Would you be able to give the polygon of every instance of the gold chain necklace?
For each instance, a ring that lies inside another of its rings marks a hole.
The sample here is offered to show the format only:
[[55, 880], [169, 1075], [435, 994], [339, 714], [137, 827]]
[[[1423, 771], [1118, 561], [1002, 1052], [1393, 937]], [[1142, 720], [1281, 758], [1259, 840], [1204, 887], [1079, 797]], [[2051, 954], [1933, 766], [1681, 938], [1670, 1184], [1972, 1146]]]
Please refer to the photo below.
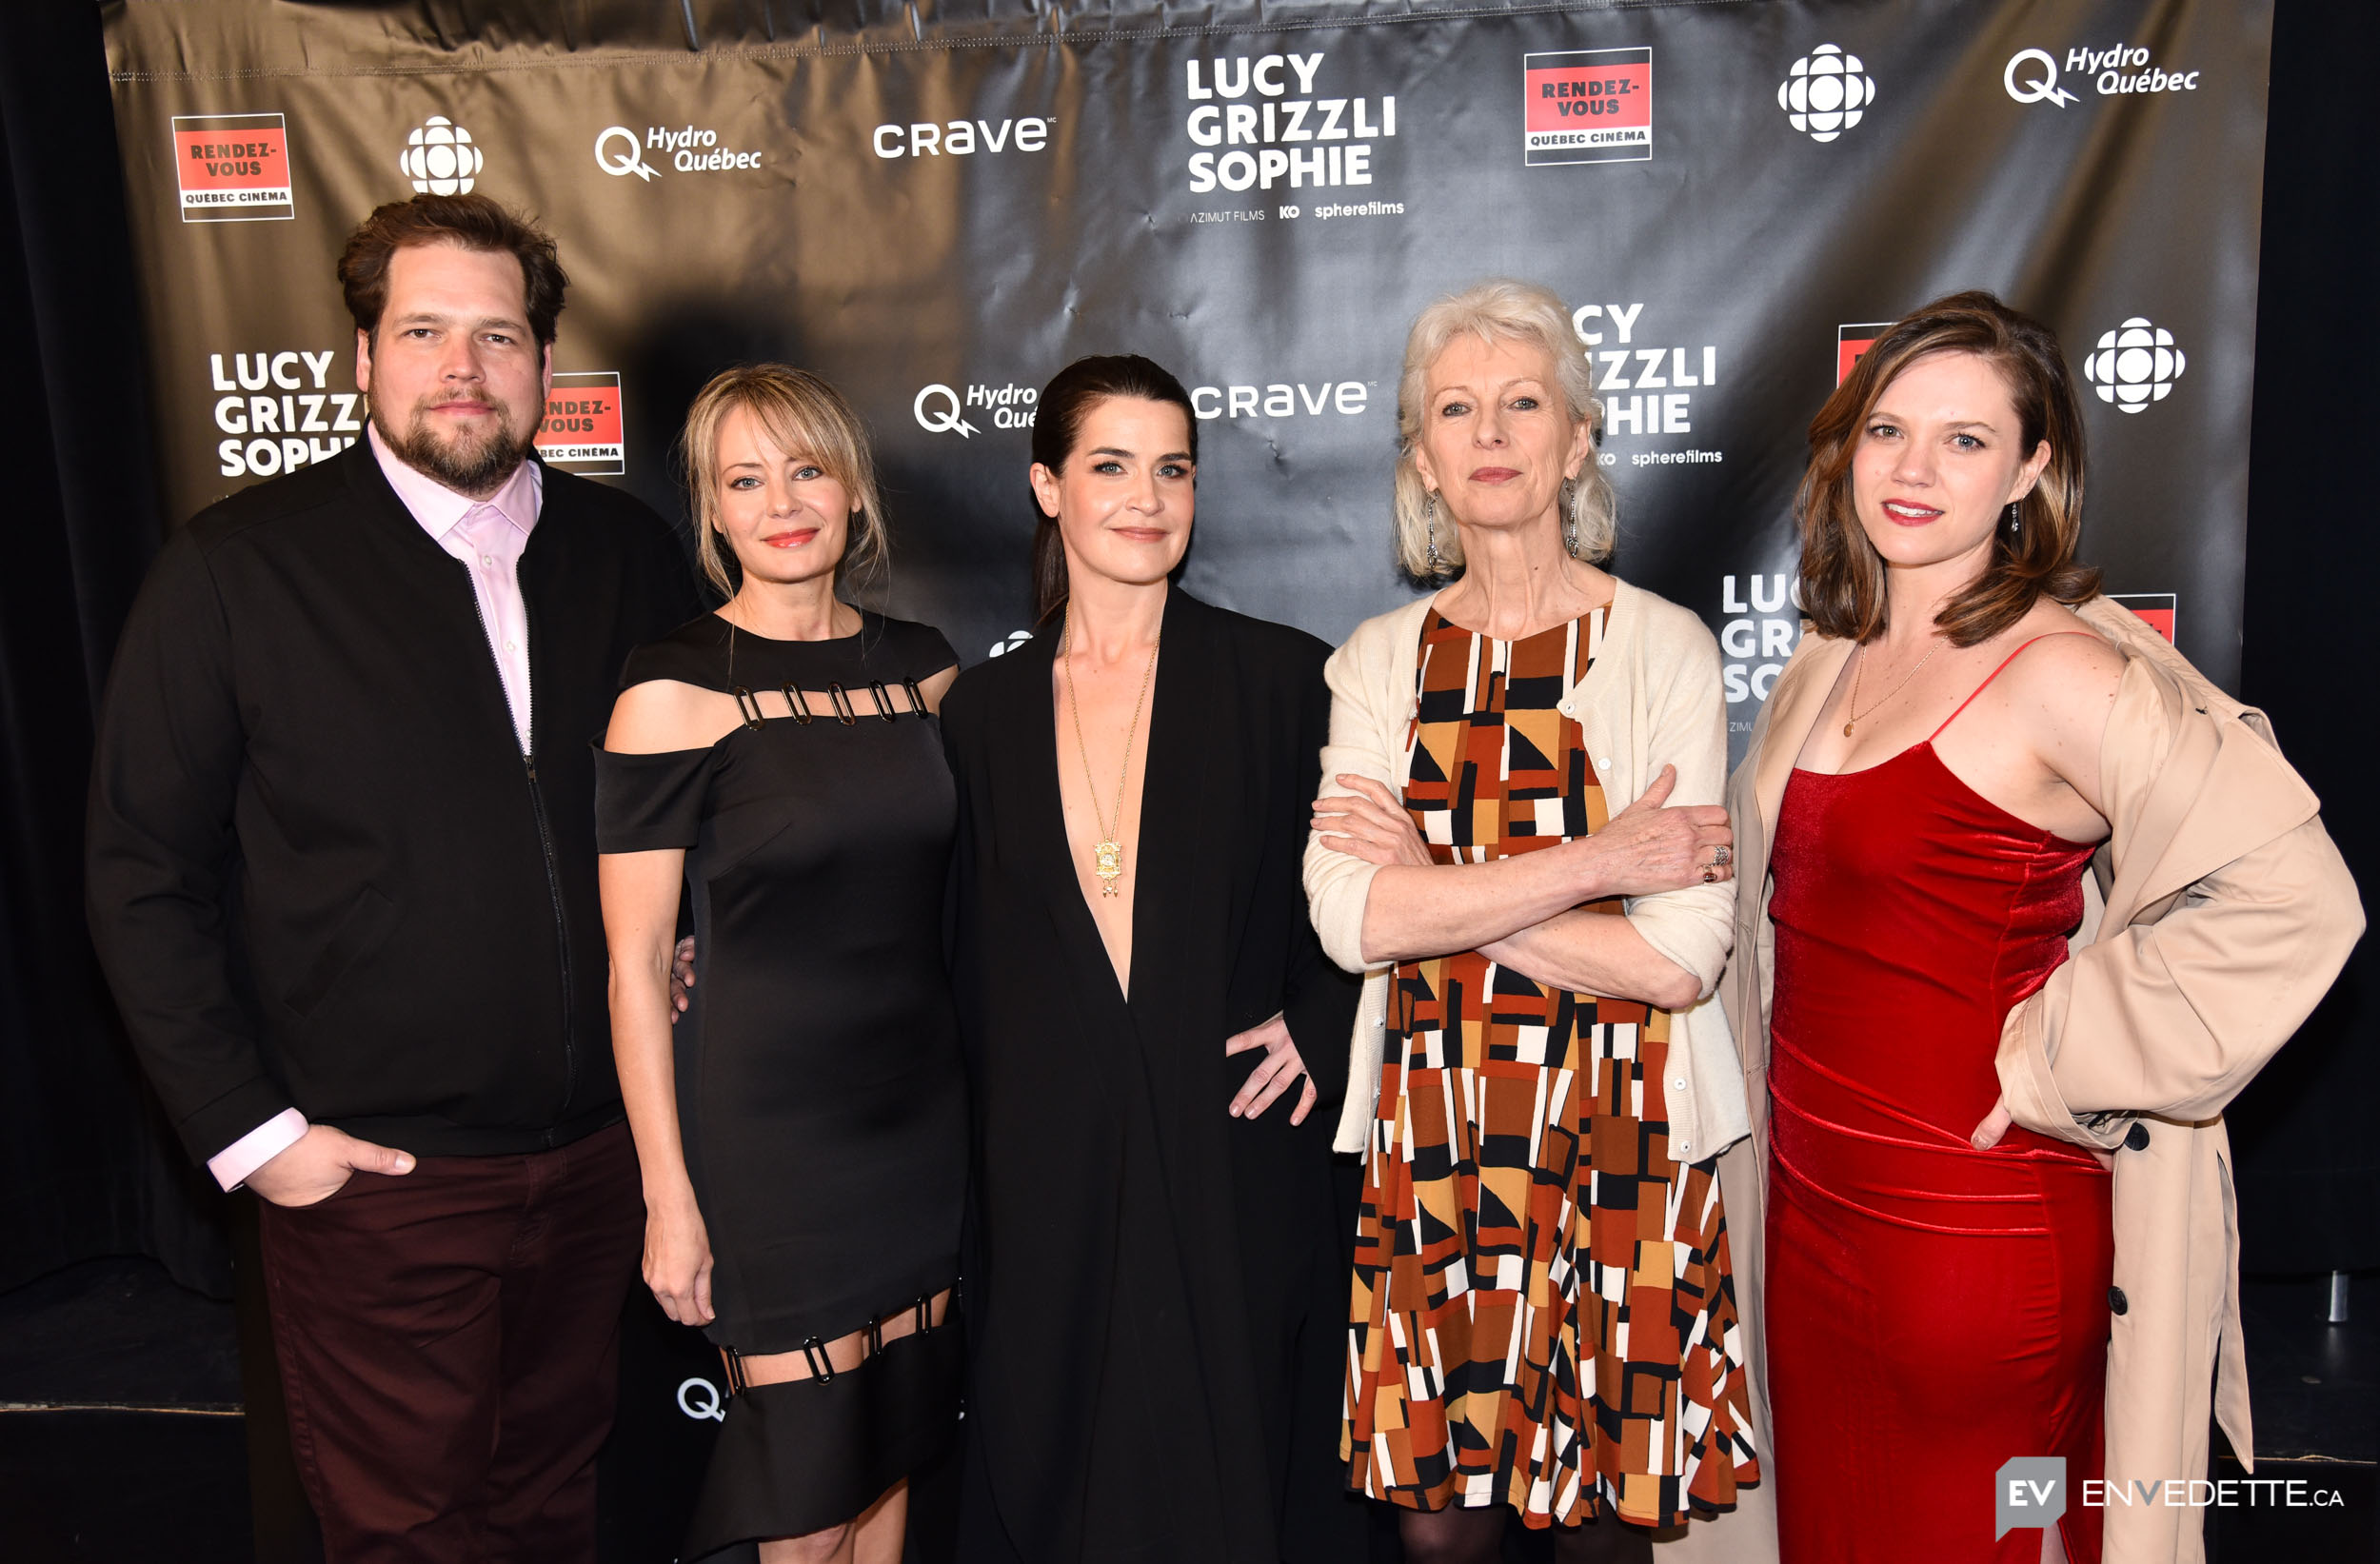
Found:
[[1893, 700], [1922, 669], [1943, 643], [1942, 638], [1936, 637], [1927, 652], [1904, 678], [1864, 714], [1857, 711], [1857, 700], [1865, 658], [1865, 646], [1860, 647], [1854, 667], [1854, 681], [1848, 706], [1851, 715], [1844, 724], [1843, 733], [1847, 738], [1852, 736], [1855, 723], [1866, 716], [1870, 716]]
[[1070, 665], [1071, 610], [1057, 651], [1084, 772], [1087, 794], [1102, 837], [1093, 847], [1093, 866], [1101, 882], [1101, 896], [1116, 897], [1122, 869], [1122, 849], [1117, 839], [1121, 830], [1128, 784], [1130, 754], [1143, 708], [1151, 687], [1160, 642], [1153, 642], [1140, 691], [1126, 733], [1116, 801], [1115, 822], [1111, 826], [1099, 800], [1090, 767]]

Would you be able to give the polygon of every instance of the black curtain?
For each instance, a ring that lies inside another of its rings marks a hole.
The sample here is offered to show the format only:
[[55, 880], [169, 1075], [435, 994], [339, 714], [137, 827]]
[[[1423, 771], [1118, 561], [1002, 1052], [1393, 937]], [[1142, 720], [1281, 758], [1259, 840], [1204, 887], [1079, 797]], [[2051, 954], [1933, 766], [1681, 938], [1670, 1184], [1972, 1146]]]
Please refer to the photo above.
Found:
[[[2345, 74], [2380, 46], [2380, 7], [2318, 0], [2282, 0], [2276, 15], [2261, 259], [2254, 404], [2246, 452], [2251, 466], [2242, 696], [2270, 712], [2285, 751], [2324, 800], [2326, 823], [2362, 887], [2369, 909], [2380, 894], [2380, 834], [2366, 788], [2372, 785], [2372, 630], [2380, 622], [2380, 531], [2367, 463], [2380, 424], [2380, 318], [2371, 294], [2380, 270], [2380, 99], [2346, 85]], [[2380, 1268], [2380, 967], [2368, 936], [2325, 1003], [2237, 1101], [2231, 1113], [2245, 1268], [2271, 1273]]]
[[220, 1198], [173, 1140], [131, 1058], [87, 939], [82, 909], [82, 821], [95, 706], [122, 620], [163, 532], [152, 475], [145, 365], [98, 10], [88, 3], [21, 0], [0, 8], [0, 473], [6, 473], [8, 523], [0, 559], [0, 1290], [93, 1255], [146, 1253], [162, 1259], [181, 1282], [222, 1296], [229, 1290]]
[[[0, 8], [0, 451], [10, 501], [0, 589], [0, 1289], [93, 1255], [147, 1252], [193, 1287], [228, 1291], [220, 1200], [173, 1142], [140, 1080], [90, 955], [81, 913], [81, 821], [93, 708], [123, 614], [164, 528], [151, 478], [145, 370], [97, 7], [83, 0], [18, 0]], [[2380, 416], [2380, 316], [2370, 300], [2380, 173], [2380, 101], [2347, 79], [2380, 45], [2380, 9], [2315, 0], [2280, 0], [2275, 30], [2254, 410], [2241, 455], [2252, 463], [2243, 694], [2271, 711], [2290, 755], [2325, 797], [2330, 826], [2364, 885], [2380, 885], [2380, 841], [2361, 794], [2373, 707], [2364, 629], [2380, 620], [2380, 531], [2361, 468]], [[2368, 1123], [2380, 1090], [2380, 979], [2368, 940], [2327, 1002], [2233, 1111], [2248, 1267], [2297, 1271], [2380, 1267], [2380, 1138]]]

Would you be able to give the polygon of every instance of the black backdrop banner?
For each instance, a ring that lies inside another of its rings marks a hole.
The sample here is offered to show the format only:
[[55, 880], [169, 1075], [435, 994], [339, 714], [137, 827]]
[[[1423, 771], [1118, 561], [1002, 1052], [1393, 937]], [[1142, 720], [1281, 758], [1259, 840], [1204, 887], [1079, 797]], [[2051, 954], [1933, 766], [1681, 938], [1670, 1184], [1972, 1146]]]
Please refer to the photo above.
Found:
[[611, 479], [683, 515], [670, 445], [691, 392], [727, 363], [783, 357], [833, 379], [873, 425], [897, 547], [887, 606], [942, 626], [971, 662], [1027, 626], [1027, 439], [1038, 386], [1080, 353], [1143, 351], [1191, 385], [1202, 421], [1202, 513], [1183, 584], [1210, 600], [1334, 639], [1413, 591], [1392, 562], [1388, 508], [1402, 329], [1431, 297], [1492, 272], [1543, 281], [1569, 302], [1601, 383], [1604, 465], [1620, 497], [1620, 572], [1702, 613], [1721, 637], [1737, 743], [1796, 637], [1790, 508], [1808, 420], [1875, 325], [1951, 288], [1990, 287], [2057, 327], [2085, 395], [2094, 472], [2085, 553], [2219, 683], [2236, 684], [2271, 6], [2235, 0], [1811, 0], [1657, 6], [1055, 8], [1011, 0], [535, 4], [477, 0], [323, 7], [234, 0], [134, 0], [109, 10], [109, 43], [131, 228], [146, 290], [159, 457], [170, 513], [336, 451], [362, 432], [351, 338], [329, 271], [343, 235], [374, 205], [423, 190], [479, 189], [544, 218], [574, 279], [545, 442], [549, 461]]
[[[371, 207], [423, 190], [479, 189], [545, 220], [571, 273], [545, 455], [684, 515], [671, 443], [694, 389], [729, 363], [783, 358], [833, 379], [871, 421], [896, 544], [886, 607], [942, 627], [969, 663], [1000, 651], [1029, 625], [1027, 444], [1038, 386], [1081, 353], [1146, 352], [1191, 385], [1202, 422], [1201, 518], [1183, 584], [1211, 601], [1337, 639], [1418, 588], [1396, 571], [1388, 533], [1397, 380], [1405, 325], [1434, 296], [1492, 273], [1543, 281], [1565, 298], [1598, 374], [1605, 469], [1620, 496], [1619, 572], [1700, 612], [1719, 635], [1737, 744], [1797, 637], [1791, 506], [1810, 417], [1878, 325], [1946, 290], [1989, 287], [2058, 328], [2084, 396], [2094, 477], [2084, 547], [2109, 583], [2221, 683], [2237, 686], [2271, 10], [2262, 0], [1809, 0], [1679, 5], [1058, 7], [1017, 0], [431, 1], [328, 6], [230, 0], [129, 0], [108, 9], [109, 56], [148, 341], [159, 483], [175, 520], [243, 485], [332, 455], [363, 432], [351, 337], [330, 271], [343, 237]], [[640, 1305], [612, 1461], [643, 1476], [606, 1494], [607, 1556], [668, 1556], [719, 1403], [715, 1358]]]

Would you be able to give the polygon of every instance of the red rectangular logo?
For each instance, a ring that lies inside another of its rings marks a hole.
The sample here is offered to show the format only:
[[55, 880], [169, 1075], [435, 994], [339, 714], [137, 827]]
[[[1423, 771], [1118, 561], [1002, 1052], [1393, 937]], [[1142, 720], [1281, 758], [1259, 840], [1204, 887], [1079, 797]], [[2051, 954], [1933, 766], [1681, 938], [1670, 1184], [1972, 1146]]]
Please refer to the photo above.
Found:
[[583, 475], [615, 475], [625, 473], [625, 443], [620, 374], [615, 371], [556, 373], [536, 444], [540, 457], [550, 466]]
[[1838, 325], [1835, 384], [1839, 386], [1846, 380], [1858, 360], [1880, 335], [1894, 323], [1891, 322]]
[[2154, 629], [2171, 643], [2174, 641], [2177, 610], [2177, 593], [2110, 593], [2111, 601], [2128, 609]]
[[1637, 48], [1524, 54], [1524, 151], [1527, 165], [1650, 160], [1652, 155], [1651, 49]]
[[182, 213], [185, 222], [287, 220], [295, 218], [286, 121], [278, 112], [172, 117], [171, 135]]

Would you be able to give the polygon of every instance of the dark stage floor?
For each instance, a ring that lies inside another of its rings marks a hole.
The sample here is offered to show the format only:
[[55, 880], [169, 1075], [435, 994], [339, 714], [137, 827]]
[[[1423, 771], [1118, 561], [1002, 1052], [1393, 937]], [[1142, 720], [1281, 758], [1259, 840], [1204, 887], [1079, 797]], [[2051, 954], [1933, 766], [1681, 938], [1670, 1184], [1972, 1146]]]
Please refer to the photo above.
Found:
[[[236, 1564], [252, 1556], [232, 1307], [183, 1291], [145, 1258], [93, 1260], [0, 1296], [0, 1556], [18, 1564], [89, 1560], [113, 1564]], [[2243, 1292], [2262, 1477], [2300, 1478], [2343, 1497], [2336, 1510], [2219, 1510], [2209, 1535], [2215, 1564], [2380, 1559], [2380, 1273], [2357, 1277], [2350, 1324], [2324, 1324], [2325, 1278], [2249, 1278]]]

